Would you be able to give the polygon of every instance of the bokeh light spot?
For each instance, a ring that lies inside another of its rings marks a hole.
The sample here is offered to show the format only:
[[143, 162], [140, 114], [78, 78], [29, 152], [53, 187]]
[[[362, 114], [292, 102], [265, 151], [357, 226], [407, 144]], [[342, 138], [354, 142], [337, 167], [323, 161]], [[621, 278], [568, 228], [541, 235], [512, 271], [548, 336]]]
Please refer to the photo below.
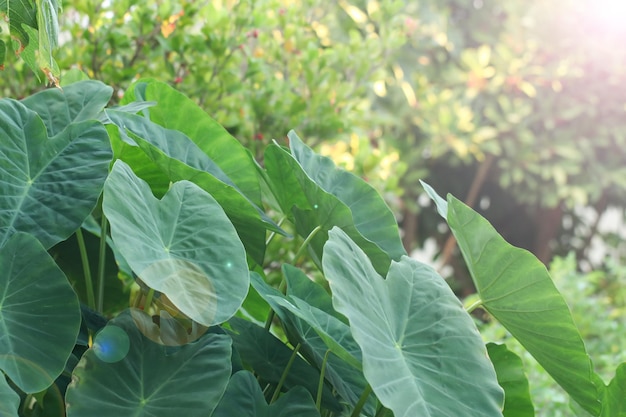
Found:
[[104, 362], [111, 363], [117, 362], [125, 358], [129, 351], [130, 345], [130, 341], [126, 332], [118, 326], [110, 325], [104, 328], [96, 335], [92, 349], [93, 349], [97, 357]]

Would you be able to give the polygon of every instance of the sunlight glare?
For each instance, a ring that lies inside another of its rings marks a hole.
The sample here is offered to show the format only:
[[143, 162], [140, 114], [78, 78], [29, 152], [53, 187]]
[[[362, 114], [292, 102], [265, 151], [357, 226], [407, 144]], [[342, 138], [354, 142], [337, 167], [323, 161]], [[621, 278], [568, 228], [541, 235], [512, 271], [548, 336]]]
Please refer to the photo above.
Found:
[[597, 23], [600, 29], [613, 30], [622, 30], [626, 28], [626, 1], [622, 0], [601, 0], [591, 3], [589, 6], [591, 12], [590, 14]]

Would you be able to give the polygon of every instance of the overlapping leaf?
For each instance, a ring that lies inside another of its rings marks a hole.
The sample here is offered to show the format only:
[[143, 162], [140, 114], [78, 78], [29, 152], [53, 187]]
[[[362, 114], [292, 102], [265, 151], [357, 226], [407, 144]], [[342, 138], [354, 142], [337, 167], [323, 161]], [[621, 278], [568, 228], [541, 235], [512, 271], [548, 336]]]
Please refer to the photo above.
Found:
[[270, 405], [267, 404], [258, 383], [253, 374], [247, 371], [239, 371], [232, 376], [226, 391], [212, 417], [230, 417], [234, 416], [241, 417], [319, 417], [319, 413], [316, 408], [310, 393], [301, 387], [295, 387], [282, 396], [275, 402]]
[[20, 101], [27, 107], [39, 114], [47, 128], [48, 135], [52, 137], [64, 130], [71, 123], [97, 119], [100, 114], [111, 98], [113, 89], [99, 81], [87, 80], [65, 86], [63, 90], [56, 88], [47, 89], [32, 95]]
[[265, 214], [262, 210], [247, 198], [213, 160], [206, 155], [197, 145], [182, 133], [164, 128], [143, 117], [126, 113], [111, 110], [106, 112], [112, 122], [129, 134], [145, 153], [163, 172], [171, 181], [188, 180], [193, 182], [212, 195], [221, 205], [235, 226], [250, 255], [259, 263], [263, 262], [265, 247], [265, 233], [266, 229], [281, 231]]
[[364, 374], [381, 403], [392, 411], [396, 417], [431, 416], [501, 416], [503, 397], [492, 365], [487, 358], [485, 348], [472, 320], [445, 281], [430, 268], [404, 256], [399, 262], [393, 262], [385, 279], [378, 275], [364, 252], [338, 227], [329, 232], [329, 239], [324, 248], [323, 264], [326, 277], [330, 284], [335, 308], [349, 319], [353, 336], [362, 349]]
[[185, 181], [176, 182], [160, 201], [153, 196], [147, 183], [136, 177], [128, 165], [117, 160], [105, 184], [103, 209], [111, 225], [111, 234], [116, 247], [133, 270], [148, 286], [165, 294], [187, 316], [206, 326], [222, 323], [232, 316], [242, 304], [248, 290], [249, 280], [245, 250], [234, 229], [221, 207], [210, 195], [191, 182]]
[[[227, 335], [207, 334], [194, 343], [176, 348], [171, 348], [152, 342], [142, 335], [129, 313], [125, 312], [109, 323], [107, 327], [117, 327], [116, 331], [125, 336], [130, 348], [127, 354], [115, 362], [105, 362], [99, 358], [96, 349], [91, 349], [84, 354], [74, 371], [72, 382], [68, 388], [66, 398], [68, 417], [112, 417], [129, 416], [142, 417], [165, 416], [205, 417], [212, 413], [227, 386], [231, 371], [231, 340]], [[100, 348], [113, 353], [120, 348], [119, 340], [105, 340]]]
[[100, 123], [95, 121], [85, 121], [73, 124], [52, 138], [48, 138], [45, 125], [37, 114], [17, 101], [6, 99], [0, 101], [0, 247], [13, 232], [22, 231], [35, 235], [47, 249], [70, 236], [90, 213], [96, 204], [106, 177], [111, 157], [111, 152], [106, 131]]
[[289, 133], [291, 153], [275, 145], [269, 146], [265, 153], [265, 164], [268, 176], [271, 180], [272, 190], [284, 212], [292, 216], [299, 234], [304, 237], [308, 236], [315, 227], [322, 226], [322, 232], [317, 234], [310, 242], [314, 259], [320, 264], [324, 244], [327, 239], [327, 232], [334, 226], [340, 227], [365, 251], [379, 273], [385, 274], [392, 259], [398, 259], [405, 254], [399, 235], [396, 220], [382, 198], [369, 184], [352, 174], [337, 168], [330, 159], [316, 154], [300, 140], [294, 132]]
[[74, 346], [79, 330], [81, 320], [78, 299], [63, 273], [39, 242], [33, 237], [24, 233], [15, 233], [0, 250], [0, 310], [0, 369], [4, 371], [19, 388], [28, 393], [35, 393], [45, 390], [62, 372]]
[[440, 213], [448, 222], [470, 271], [484, 308], [498, 320], [533, 356], [541, 365], [581, 406], [594, 415], [600, 412], [599, 392], [592, 378], [593, 372], [590, 360], [579, 332], [573, 321], [569, 308], [552, 281], [546, 267], [528, 251], [509, 245], [484, 218], [449, 194], [447, 202], [442, 199], [430, 187], [425, 185], [426, 190], [436, 203]]
[[616, 370], [615, 376], [608, 386], [604, 389], [604, 393], [601, 413], [600, 417], [626, 417], [626, 363], [621, 363]]
[[530, 396], [528, 380], [523, 369], [523, 364], [520, 358], [503, 344], [501, 345], [490, 343], [487, 346], [489, 357], [494, 365], [497, 374], [498, 382], [505, 392], [504, 417], [535, 417], [535, 411]]

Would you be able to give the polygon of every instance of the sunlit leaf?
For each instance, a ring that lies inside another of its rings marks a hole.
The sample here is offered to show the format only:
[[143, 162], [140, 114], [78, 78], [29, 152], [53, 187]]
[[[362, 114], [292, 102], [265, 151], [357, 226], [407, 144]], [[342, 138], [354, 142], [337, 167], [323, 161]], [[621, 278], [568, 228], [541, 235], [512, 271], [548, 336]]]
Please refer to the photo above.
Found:
[[496, 372], [499, 384], [505, 391], [504, 417], [535, 417], [535, 412], [530, 396], [528, 380], [523, 369], [523, 364], [520, 358], [503, 344], [501, 345], [490, 343], [487, 346], [489, 357], [494, 365]]

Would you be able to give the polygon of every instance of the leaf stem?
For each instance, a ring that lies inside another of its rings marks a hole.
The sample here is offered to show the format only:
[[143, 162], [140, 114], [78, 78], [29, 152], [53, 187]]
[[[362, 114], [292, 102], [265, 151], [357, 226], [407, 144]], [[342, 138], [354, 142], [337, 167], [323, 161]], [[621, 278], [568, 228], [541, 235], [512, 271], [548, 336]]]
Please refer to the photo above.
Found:
[[477, 308], [481, 306], [483, 302], [482, 299], [479, 299], [466, 308], [466, 312], [469, 313], [470, 313]]
[[144, 303], [143, 311], [147, 313], [149, 313], [149, 311], [148, 311], [152, 303], [152, 302], [154, 295], [155, 290], [152, 288], [150, 288], [147, 294], [146, 299]]
[[323, 388], [323, 386], [325, 375], [326, 366], [328, 358], [329, 355], [331, 351], [327, 350], [324, 356], [321, 367], [316, 401], [316, 408], [320, 411]]
[[297, 260], [301, 255], [304, 250], [308, 245], [310, 242], [322, 228], [322, 227], [323, 226], [319, 225], [313, 229], [306, 238], [294, 256], [292, 263], [294, 266]]
[[378, 410], [375, 416], [376, 417], [386, 417], [388, 414], [390, 410], [386, 408], [383, 406], [381, 406]]
[[368, 384], [362, 394], [353, 411], [351, 415], [351, 417], [358, 417], [360, 414], [369, 396], [372, 392], [372, 390], [371, 385]]
[[101, 313], [103, 312], [104, 294], [105, 272], [106, 260], [106, 243], [108, 223], [106, 217], [102, 214], [99, 254], [98, 272], [97, 281], [98, 285], [97, 298], [97, 311]]
[[94, 310], [96, 309], [96, 305], [95, 300], [93, 283], [91, 275], [90, 267], [86, 248], [83, 234], [81, 228], [76, 231], [76, 235], [80, 253], [85, 281], [86, 287], [87, 298], [87, 302], [88, 306]]
[[301, 346], [299, 342], [295, 348], [285, 368], [272, 397], [269, 404], [272, 404], [278, 397], [292, 365], [296, 357]]
[[[276, 235], [276, 232], [272, 231], [265, 242], [265, 243], [267, 247]], [[277, 223], [277, 227], [278, 225], [280, 227], [285, 220], [287, 216], [283, 216]]]

